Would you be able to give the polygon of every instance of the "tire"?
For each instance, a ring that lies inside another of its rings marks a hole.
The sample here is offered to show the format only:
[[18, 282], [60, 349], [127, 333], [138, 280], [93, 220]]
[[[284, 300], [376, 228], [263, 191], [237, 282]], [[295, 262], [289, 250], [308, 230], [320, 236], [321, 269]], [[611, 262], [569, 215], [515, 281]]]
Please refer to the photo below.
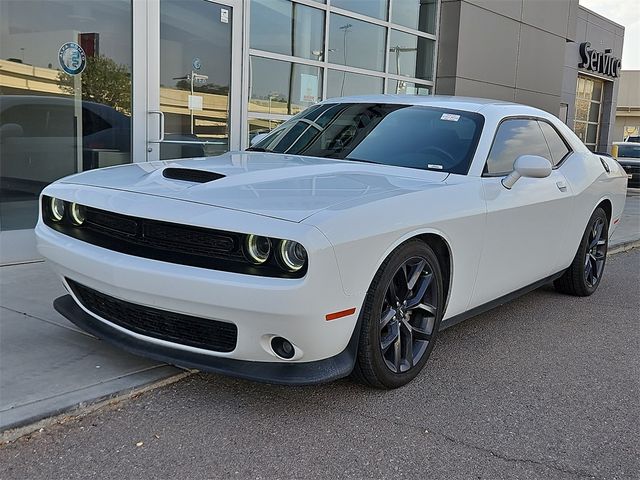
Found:
[[379, 268], [367, 293], [361, 315], [361, 325], [357, 359], [353, 374], [355, 378], [372, 387], [387, 389], [400, 387], [410, 382], [421, 371], [434, 347], [442, 316], [444, 303], [442, 274], [438, 260], [432, 249], [422, 241], [411, 240], [395, 249]]
[[601, 280], [604, 271], [608, 246], [608, 217], [602, 208], [598, 207], [591, 216], [581, 240], [579, 247], [572, 263], [559, 279], [554, 282], [554, 286], [558, 291], [575, 296], [589, 296], [595, 292]]

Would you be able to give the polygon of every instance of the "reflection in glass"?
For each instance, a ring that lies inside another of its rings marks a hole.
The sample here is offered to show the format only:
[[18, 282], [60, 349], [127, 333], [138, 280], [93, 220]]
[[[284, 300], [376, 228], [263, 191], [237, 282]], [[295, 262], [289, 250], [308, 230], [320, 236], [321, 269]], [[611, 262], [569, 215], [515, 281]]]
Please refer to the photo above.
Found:
[[588, 124], [587, 129], [586, 135], [586, 139], [585, 143], [589, 144], [593, 144], [597, 143], [597, 135], [598, 125], [596, 124]]
[[590, 101], [578, 98], [576, 101], [575, 119], [582, 121], [587, 121], [589, 115], [589, 111]]
[[410, 95], [418, 95], [422, 96], [426, 95], [430, 95], [431, 91], [431, 87], [425, 85], [417, 84], [412, 82], [400, 81], [392, 79], [388, 79], [388, 84], [387, 93], [391, 94]]
[[390, 54], [389, 61], [389, 72], [394, 74], [418, 78], [428, 80], [432, 80], [432, 75], [434, 48], [435, 41], [395, 30], [391, 30], [389, 49]]
[[249, 146], [252, 140], [256, 135], [261, 134], [268, 133], [280, 125], [285, 121], [281, 120], [277, 120], [258, 118], [248, 118], [248, 126]]
[[[387, 16], [387, 0], [331, 0], [331, 6], [340, 8], [383, 20], [386, 20]], [[400, 0], [401, 2], [407, 0]]]
[[324, 11], [285, 0], [252, 0], [251, 7], [250, 44], [252, 48], [309, 59], [323, 61]]
[[585, 142], [586, 136], [586, 126], [587, 124], [583, 122], [575, 122], [574, 127], [574, 131], [578, 137], [582, 142]]
[[[80, 2], [68, 0], [51, 1], [35, 0], [31, 1], [1, 0], [0, 5], [0, 95], [0, 227], [3, 231], [32, 228], [37, 221], [38, 195], [44, 186], [64, 176], [84, 170], [130, 162], [131, 128], [131, 1], [115, 0], [108, 2]], [[65, 74], [58, 59], [60, 46], [69, 42], [82, 48], [85, 56], [84, 68], [74, 75]]]
[[[161, 159], [192, 157], [220, 154], [228, 150], [231, 66], [231, 29], [233, 12], [231, 8], [199, 0], [161, 0], [160, 5], [160, 82], [160, 106], [165, 115], [165, 143], [161, 143]], [[227, 10], [228, 23], [213, 20], [221, 18], [222, 9]]]
[[329, 70], [327, 81], [327, 98], [355, 95], [376, 94], [382, 93], [383, 89], [383, 79], [379, 77], [352, 73], [334, 70]]
[[595, 102], [590, 102], [589, 111], [589, 122], [595, 122], [595, 123], [599, 122], [600, 104]]
[[515, 160], [522, 155], [535, 155], [542, 156], [552, 162], [551, 155], [545, 139], [537, 121], [525, 119], [505, 120], [498, 128], [486, 165], [487, 173], [491, 175], [506, 175], [512, 171]]
[[338, 64], [380, 71], [384, 71], [384, 62], [385, 28], [374, 24], [335, 14], [331, 14], [330, 18], [329, 51], [329, 61]]
[[263, 113], [288, 115], [296, 113], [319, 101], [322, 95], [322, 73], [319, 67], [310, 66], [252, 56], [250, 60], [250, 70], [251, 86], [249, 104], [249, 111]]
[[428, 33], [435, 34], [437, 4], [437, 0], [397, 0], [392, 3], [391, 21], [404, 26]]
[[412, 105], [369, 103], [326, 103], [311, 108], [290, 120], [256, 143], [251, 149], [263, 151], [349, 160], [354, 161], [466, 174], [482, 127], [482, 116], [476, 113], [446, 110], [458, 116], [456, 122], [442, 120], [444, 110]]

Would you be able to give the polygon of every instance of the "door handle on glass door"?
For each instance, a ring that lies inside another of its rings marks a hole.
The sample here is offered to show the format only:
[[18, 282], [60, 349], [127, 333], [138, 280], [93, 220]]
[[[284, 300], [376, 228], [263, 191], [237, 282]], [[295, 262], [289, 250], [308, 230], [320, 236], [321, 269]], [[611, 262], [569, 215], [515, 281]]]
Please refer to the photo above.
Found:
[[160, 143], [164, 141], [164, 113], [161, 111], [149, 111], [148, 113], [149, 115], [156, 114], [154, 115], [159, 115], [159, 138], [156, 140], [149, 140], [150, 143]]

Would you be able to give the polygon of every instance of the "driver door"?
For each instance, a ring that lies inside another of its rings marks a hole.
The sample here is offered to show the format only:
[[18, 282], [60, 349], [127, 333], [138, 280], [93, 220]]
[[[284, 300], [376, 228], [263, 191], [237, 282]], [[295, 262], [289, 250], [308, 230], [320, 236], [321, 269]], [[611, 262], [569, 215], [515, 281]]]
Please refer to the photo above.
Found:
[[[571, 216], [573, 199], [570, 186], [559, 169], [554, 168], [550, 176], [545, 178], [520, 178], [510, 190], [502, 185], [501, 180], [510, 172], [517, 157], [525, 154], [542, 156], [557, 164], [570, 153], [565, 143], [566, 154], [561, 158], [554, 158], [538, 120], [529, 118], [511, 118], [502, 122], [498, 128], [486, 165], [482, 181], [487, 210], [485, 234], [476, 284], [470, 307], [475, 307], [532, 284], [561, 270], [561, 263], [556, 246], [564, 241], [567, 221]], [[545, 133], [550, 125], [545, 124]], [[562, 152], [555, 152], [557, 157]]]

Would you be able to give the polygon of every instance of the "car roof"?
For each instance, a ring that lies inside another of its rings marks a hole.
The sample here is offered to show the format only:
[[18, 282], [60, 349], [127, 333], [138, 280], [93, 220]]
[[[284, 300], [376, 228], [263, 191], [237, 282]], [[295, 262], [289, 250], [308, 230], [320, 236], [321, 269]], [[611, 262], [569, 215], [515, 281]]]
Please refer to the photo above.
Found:
[[408, 95], [377, 94], [379, 95], [364, 95], [333, 98], [328, 99], [322, 102], [326, 104], [337, 103], [379, 103], [428, 106], [439, 108], [477, 112], [489, 113], [494, 114], [499, 112], [505, 115], [533, 115], [548, 118], [550, 114], [540, 109], [525, 105], [504, 101], [491, 99], [459, 96], [425, 95], [426, 96]]
[[640, 142], [632, 142], [620, 141], [616, 141], [618, 142], [613, 142], [613, 145], [625, 145], [640, 146]]

